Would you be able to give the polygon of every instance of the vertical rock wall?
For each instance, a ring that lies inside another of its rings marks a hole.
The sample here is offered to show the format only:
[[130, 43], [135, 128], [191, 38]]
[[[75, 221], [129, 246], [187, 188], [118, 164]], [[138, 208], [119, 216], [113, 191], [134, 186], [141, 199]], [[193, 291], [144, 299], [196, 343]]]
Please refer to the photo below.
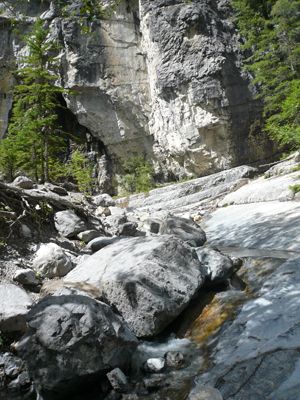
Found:
[[[186, 4], [180, 0], [124, 0], [118, 8], [117, 12], [109, 18], [93, 22], [91, 26], [92, 36], [83, 34], [75, 19], [59, 19], [48, 2], [45, 7], [51, 7], [42, 16], [50, 27], [52, 39], [58, 39], [61, 43], [61, 83], [74, 92], [65, 98], [68, 107], [78, 122], [100, 141], [110, 162], [110, 170], [103, 175], [112, 175], [111, 161], [115, 172], [120, 172], [122, 163], [127, 159], [141, 155], [153, 161], [157, 172], [166, 177], [200, 176], [237, 165], [252, 162], [271, 156], [274, 151], [272, 144], [261, 131], [261, 103], [254, 99], [257, 93], [251, 83], [252, 77], [241, 68], [245, 57], [240, 48], [242, 41], [233, 24], [231, 9], [225, 0], [195, 0]], [[23, 50], [19, 39], [10, 37], [3, 21], [0, 33], [6, 42], [0, 46], [1, 63], [0, 112], [0, 137], [6, 129], [11, 100], [7, 92], [14, 84], [9, 67]], [[36, 16], [40, 11], [39, 2], [35, 0], [36, 6]]]

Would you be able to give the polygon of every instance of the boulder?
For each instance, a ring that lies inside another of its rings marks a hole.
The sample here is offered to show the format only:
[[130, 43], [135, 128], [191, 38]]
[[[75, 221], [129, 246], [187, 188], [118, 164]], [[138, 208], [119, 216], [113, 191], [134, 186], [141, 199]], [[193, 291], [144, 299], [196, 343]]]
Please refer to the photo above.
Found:
[[88, 243], [88, 248], [90, 248], [93, 252], [97, 252], [99, 250], [120, 240], [126, 238], [124, 237], [100, 237], [94, 239]]
[[196, 247], [201, 246], [206, 242], [206, 234], [199, 225], [192, 221], [188, 219], [177, 217], [169, 217], [163, 220], [161, 224], [159, 233], [162, 235], [168, 234], [177, 236], [181, 239], [187, 242], [191, 245]]
[[119, 227], [117, 231], [117, 236], [133, 236], [137, 231], [138, 224], [135, 222], [130, 222], [127, 222]]
[[117, 214], [106, 217], [103, 221], [103, 224], [107, 233], [114, 235], [117, 233], [119, 226], [125, 224], [128, 220], [127, 221], [127, 216], [124, 214]]
[[227, 280], [234, 272], [234, 265], [231, 259], [227, 256], [223, 254], [219, 251], [211, 248], [207, 248], [205, 246], [196, 249], [197, 255], [202, 265], [202, 272], [206, 279], [206, 284], [211, 285], [216, 285]]
[[64, 236], [66, 237], [70, 237], [74, 236], [79, 233], [86, 230], [86, 226], [84, 222], [71, 210], [65, 210], [67, 211], [62, 211], [55, 213], [54, 222], [55, 220], [55, 226], [59, 233]]
[[86, 293], [74, 288], [61, 288], [52, 296], [48, 296], [32, 308], [28, 316], [28, 330], [15, 346], [18, 354], [26, 363], [31, 377], [39, 387], [43, 398], [49, 398], [62, 399], [71, 398], [78, 389], [84, 387], [92, 381], [97, 382], [110, 370], [117, 367], [126, 368], [137, 345], [138, 341], [123, 322], [114, 314], [108, 305], [94, 299]]
[[17, 286], [12, 284], [0, 284], [0, 331], [7, 333], [22, 331], [24, 331], [26, 327], [26, 316], [33, 303], [32, 299], [30, 298], [24, 290]]
[[174, 350], [172, 351], [173, 350], [166, 352], [164, 356], [166, 363], [167, 366], [173, 368], [178, 369], [182, 368], [185, 364], [185, 361], [184, 356], [182, 353], [182, 352]]
[[33, 268], [44, 277], [51, 278], [58, 276], [60, 277], [66, 275], [73, 267], [72, 262], [66, 254], [61, 247], [54, 243], [50, 243], [46, 244], [40, 244], [38, 250], [34, 259], [32, 263]]
[[177, 238], [168, 236], [128, 238], [112, 244], [91, 256], [84, 262], [76, 267], [64, 278], [68, 281], [87, 282], [103, 289], [106, 297], [110, 303], [113, 304], [129, 325], [130, 329], [139, 337], [156, 335], [160, 332], [173, 320], [177, 317], [204, 283], [204, 279], [201, 269], [201, 264], [196, 254], [195, 250]]
[[145, 372], [156, 373], [160, 372], [164, 369], [165, 365], [165, 359], [161, 357], [157, 358], [151, 358], [145, 361], [143, 364], [141, 369]]
[[86, 230], [88, 231], [81, 232], [77, 235], [78, 239], [86, 243], [88, 243], [92, 240], [100, 236], [102, 236], [102, 234], [100, 231], [94, 230]]
[[109, 194], [100, 194], [102, 195], [95, 196], [93, 199], [93, 203], [97, 205], [97, 206], [108, 207], [112, 206], [113, 208], [116, 204], [115, 202]]
[[16, 186], [17, 186], [23, 189], [32, 189], [34, 184], [33, 181], [25, 176], [19, 176], [13, 181], [13, 185]]
[[27, 268], [29, 269], [20, 269], [16, 271], [14, 276], [13, 279], [17, 282], [23, 285], [34, 286], [36, 286], [40, 284], [40, 282], [36, 275], [36, 271], [35, 273], [32, 269]]
[[115, 390], [122, 393], [127, 393], [130, 389], [130, 387], [126, 377], [124, 373], [122, 372], [120, 368], [115, 368], [110, 372], [106, 374], [107, 377], [110, 383], [114, 390]]

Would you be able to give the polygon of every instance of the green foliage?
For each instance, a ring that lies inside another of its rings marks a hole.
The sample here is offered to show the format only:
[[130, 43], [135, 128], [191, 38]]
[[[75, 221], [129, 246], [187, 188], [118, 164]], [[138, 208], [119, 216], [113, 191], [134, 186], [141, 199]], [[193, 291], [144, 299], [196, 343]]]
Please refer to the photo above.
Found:
[[290, 188], [294, 194], [300, 192], [300, 184], [295, 184], [297, 185], [289, 186], [289, 190]]
[[300, 100], [300, 20], [299, 16], [300, 8], [300, 1], [296, 0], [232, 0], [232, 4], [237, 11], [237, 23], [241, 33], [247, 38], [244, 49], [251, 49], [254, 53], [249, 57], [247, 68], [255, 74], [254, 82], [260, 86], [262, 98], [264, 102], [264, 112], [266, 119], [266, 129], [273, 138], [284, 144], [298, 145], [300, 141], [300, 126], [299, 122]]
[[0, 347], [4, 346], [3, 345], [3, 340], [2, 333], [0, 330]]
[[[64, 18], [77, 17], [79, 23], [83, 26], [82, 31], [86, 33], [90, 33], [90, 27], [85, 24], [91, 22], [96, 19], [111, 15], [116, 10], [116, 6], [120, 4], [123, 0], [108, 0], [101, 2], [98, 0], [81, 0], [77, 2], [74, 9], [74, 1], [70, 0], [65, 1], [63, 0], [54, 0], [52, 3], [56, 10], [57, 15]], [[0, 14], [2, 14], [4, 10], [9, 11], [11, 18], [11, 23], [16, 26], [20, 20], [25, 22], [27, 18], [26, 13], [27, 6], [30, 1], [28, 0], [0, 0], [0, 7], [1, 5]]]
[[38, 18], [28, 33], [22, 37], [24, 42], [28, 47], [29, 55], [19, 60], [22, 64], [16, 75], [20, 83], [14, 87], [14, 101], [11, 122], [8, 129], [8, 136], [1, 144], [0, 155], [1, 161], [0, 168], [7, 173], [12, 180], [17, 169], [25, 172], [36, 179], [50, 180], [50, 165], [57, 161], [57, 153], [61, 148], [64, 141], [61, 136], [61, 131], [57, 123], [56, 107], [61, 107], [56, 96], [67, 91], [54, 83], [58, 78], [54, 73], [56, 66], [56, 60], [50, 54], [59, 48], [58, 43], [48, 40], [49, 31], [43, 28], [43, 21]]
[[300, 170], [300, 164], [297, 165], [299, 166], [297, 166], [293, 168], [292, 168], [291, 172], [295, 172]]
[[78, 186], [80, 191], [86, 194], [90, 192], [92, 187], [95, 186], [95, 180], [92, 175], [93, 169], [91, 163], [83, 155], [83, 154], [78, 151], [80, 150], [76, 150], [73, 154], [71, 158], [68, 162], [65, 167], [66, 174], [73, 177]]
[[125, 176], [122, 176], [120, 184], [122, 188], [121, 195], [127, 195], [135, 193], [143, 192], [147, 192], [155, 187], [153, 183], [154, 168], [146, 161], [144, 160], [142, 156], [134, 157], [130, 160], [124, 163], [123, 168], [125, 172]]

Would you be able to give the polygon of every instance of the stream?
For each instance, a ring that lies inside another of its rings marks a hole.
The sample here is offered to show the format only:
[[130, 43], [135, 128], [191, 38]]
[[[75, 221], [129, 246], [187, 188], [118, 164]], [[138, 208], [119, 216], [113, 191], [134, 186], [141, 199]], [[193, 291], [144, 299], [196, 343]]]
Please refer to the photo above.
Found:
[[[212, 368], [211, 353], [222, 334], [238, 314], [244, 303], [256, 297], [256, 293], [260, 289], [267, 277], [288, 259], [296, 257], [300, 253], [289, 251], [282, 251], [236, 247], [217, 246], [223, 253], [244, 259], [241, 268], [231, 278], [227, 283], [216, 287], [202, 289], [197, 298], [193, 300], [180, 316], [161, 334], [152, 340], [145, 340], [138, 347], [132, 359], [132, 374], [134, 381], [142, 377], [140, 370], [141, 364], [149, 358], [162, 357], [167, 351], [174, 350], [182, 352], [185, 359], [185, 364], [183, 368], [177, 370], [171, 369], [165, 369], [159, 375], [164, 377], [165, 387], [156, 391], [163, 399], [180, 400], [186, 399], [189, 392], [195, 385], [195, 377], [208, 371]], [[149, 399], [149, 395], [138, 398]], [[158, 374], [151, 374], [153, 377]]]

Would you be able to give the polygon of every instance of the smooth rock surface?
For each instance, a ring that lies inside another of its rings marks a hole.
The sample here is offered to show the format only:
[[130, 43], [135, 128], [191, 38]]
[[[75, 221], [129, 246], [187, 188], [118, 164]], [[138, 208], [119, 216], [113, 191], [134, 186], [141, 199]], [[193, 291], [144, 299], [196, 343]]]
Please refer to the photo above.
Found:
[[298, 221], [300, 217], [300, 207], [298, 202], [285, 202], [273, 201], [268, 202], [229, 206], [227, 207], [218, 209], [211, 214], [209, 218], [202, 222], [202, 225], [205, 230], [207, 236], [208, 242], [228, 246], [232, 246], [267, 249], [287, 250], [300, 252], [300, 227]]
[[261, 290], [256, 293], [256, 298], [245, 303], [240, 312], [231, 325], [227, 327], [214, 345], [211, 360], [214, 366], [209, 372], [197, 378], [197, 383], [214, 386], [218, 381], [218, 388], [225, 399], [240, 399], [245, 398], [257, 399], [261, 398], [272, 399], [297, 399], [299, 395], [300, 384], [298, 379], [300, 370], [300, 358], [299, 354], [300, 342], [299, 320], [300, 316], [299, 298], [300, 290], [300, 271], [299, 267], [300, 257], [286, 261], [265, 282]]
[[16, 349], [20, 357], [27, 363], [31, 377], [38, 384], [42, 396], [60, 399], [71, 398], [78, 388], [86, 385], [91, 379], [95, 380], [99, 379], [106, 374], [108, 370], [118, 367], [125, 368], [130, 361], [131, 355], [138, 343], [137, 339], [113, 312], [109, 306], [94, 299], [86, 293], [73, 288], [61, 288], [52, 296], [48, 296], [34, 307], [28, 315], [28, 323], [29, 329], [16, 345]]
[[48, 295], [53, 295], [55, 292], [63, 287], [66, 287], [75, 288], [82, 291], [86, 292], [92, 297], [99, 300], [102, 300], [103, 294], [102, 290], [95, 286], [87, 283], [81, 282], [70, 282], [59, 280], [53, 280], [45, 282], [44, 282], [40, 292], [39, 300], [41, 301], [42, 299]]
[[289, 187], [300, 183], [299, 173], [295, 172], [287, 175], [279, 176], [275, 176], [266, 179], [261, 177], [248, 183], [236, 191], [227, 195], [219, 202], [218, 206], [222, 207], [225, 204], [229, 205], [236, 204], [254, 203], [258, 202], [273, 201], [277, 200], [286, 201], [293, 199], [293, 194]]
[[24, 290], [17, 286], [12, 284], [0, 284], [0, 330], [5, 333], [5, 332], [10, 333], [10, 332], [23, 331], [26, 329], [26, 316], [33, 303], [32, 299], [30, 298]]
[[195, 252], [192, 248], [177, 238], [168, 236], [149, 237], [124, 239], [99, 251], [73, 270], [64, 279], [68, 281], [90, 283], [104, 290], [105, 295], [121, 314], [133, 332], [138, 336], [151, 336], [159, 333], [185, 308], [191, 299], [203, 284], [204, 280], [201, 270], [201, 265]]
[[71, 210], [68, 210], [64, 211], [60, 211], [56, 213], [55, 212], [55, 217], [54, 219], [56, 228], [60, 234], [68, 238], [74, 236], [79, 233], [86, 230], [86, 224]]
[[73, 267], [72, 263], [67, 255], [60, 246], [54, 243], [42, 244], [44, 243], [40, 244], [34, 260], [32, 261], [32, 265], [35, 270], [43, 276], [48, 278], [59, 277], [65, 276]]

